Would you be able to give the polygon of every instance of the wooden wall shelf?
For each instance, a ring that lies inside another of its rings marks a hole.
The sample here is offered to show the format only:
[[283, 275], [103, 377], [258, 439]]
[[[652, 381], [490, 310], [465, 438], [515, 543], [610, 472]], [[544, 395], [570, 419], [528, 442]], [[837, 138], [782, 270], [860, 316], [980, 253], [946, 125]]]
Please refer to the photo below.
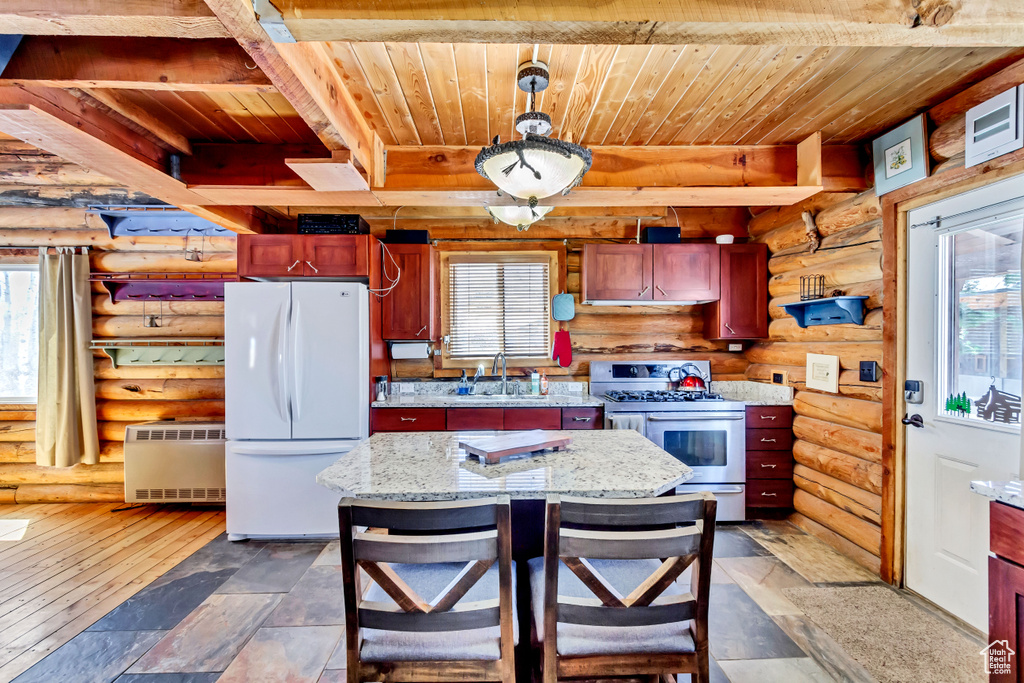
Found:
[[98, 215], [107, 227], [110, 237], [148, 235], [177, 236], [182, 238], [208, 236], [231, 236], [235, 233], [210, 221], [175, 207], [136, 205], [98, 205], [89, 207], [89, 212]]
[[134, 339], [110, 339], [94, 340], [91, 348], [99, 350], [109, 357], [114, 368], [125, 365], [223, 365], [225, 356], [224, 341], [220, 339], [153, 338], [144, 340]]
[[869, 296], [838, 296], [783, 304], [784, 310], [793, 317], [801, 328], [820, 325], [843, 324], [851, 324], [862, 325], [864, 321], [864, 302]]
[[122, 301], [224, 301], [224, 283], [239, 280], [234, 273], [170, 273], [150, 274], [128, 273], [96, 273], [91, 276], [92, 281], [100, 282], [108, 293], [111, 303]]

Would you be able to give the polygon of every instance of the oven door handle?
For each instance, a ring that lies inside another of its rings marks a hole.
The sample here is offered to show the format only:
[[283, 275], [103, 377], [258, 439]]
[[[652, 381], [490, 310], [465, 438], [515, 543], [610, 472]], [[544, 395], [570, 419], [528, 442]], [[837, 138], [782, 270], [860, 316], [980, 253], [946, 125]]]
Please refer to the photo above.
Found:
[[645, 419], [650, 422], [668, 422], [705, 420], [743, 420], [745, 415], [727, 415], [711, 413], [702, 413], [690, 416], [668, 417], [649, 416]]
[[726, 488], [708, 488], [709, 492], [713, 494], [740, 494], [744, 493], [744, 489], [741, 487], [730, 487]]

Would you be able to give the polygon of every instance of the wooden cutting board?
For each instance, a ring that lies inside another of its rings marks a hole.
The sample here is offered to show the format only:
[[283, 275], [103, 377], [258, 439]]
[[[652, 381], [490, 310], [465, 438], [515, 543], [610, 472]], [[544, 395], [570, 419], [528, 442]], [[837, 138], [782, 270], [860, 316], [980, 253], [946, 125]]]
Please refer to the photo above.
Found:
[[465, 450], [467, 454], [475, 456], [487, 464], [493, 464], [508, 456], [532, 453], [549, 449], [557, 451], [563, 450], [572, 443], [572, 438], [557, 431], [533, 430], [531, 431], [505, 433], [500, 436], [460, 439], [458, 443], [459, 447]]

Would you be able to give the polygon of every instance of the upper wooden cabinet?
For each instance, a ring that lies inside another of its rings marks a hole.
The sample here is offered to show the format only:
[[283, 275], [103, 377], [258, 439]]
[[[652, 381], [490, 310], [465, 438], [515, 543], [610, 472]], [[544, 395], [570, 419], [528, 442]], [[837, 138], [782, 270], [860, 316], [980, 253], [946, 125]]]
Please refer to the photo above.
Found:
[[631, 301], [650, 301], [654, 300], [653, 289], [653, 244], [585, 244], [582, 265], [581, 294], [583, 302], [608, 300]]
[[647, 245], [653, 247], [653, 279], [654, 287], [653, 300], [658, 301], [706, 301], [718, 299], [720, 291], [719, 244], [686, 243]]
[[721, 259], [720, 278], [721, 284], [720, 299], [710, 304], [705, 314], [705, 337], [712, 340], [745, 339], [759, 339], [768, 337], [768, 261], [767, 244], [733, 244], [721, 246]]
[[238, 276], [245, 278], [318, 277], [369, 277], [369, 255], [372, 244], [377, 240], [368, 235], [284, 235], [244, 234], [238, 236]]
[[436, 314], [435, 301], [436, 275], [434, 250], [430, 245], [416, 244], [386, 244], [386, 248], [395, 262], [385, 254], [383, 269], [390, 274], [396, 264], [402, 274], [393, 290], [382, 298], [383, 314], [383, 338], [389, 340], [430, 340], [436, 338]]

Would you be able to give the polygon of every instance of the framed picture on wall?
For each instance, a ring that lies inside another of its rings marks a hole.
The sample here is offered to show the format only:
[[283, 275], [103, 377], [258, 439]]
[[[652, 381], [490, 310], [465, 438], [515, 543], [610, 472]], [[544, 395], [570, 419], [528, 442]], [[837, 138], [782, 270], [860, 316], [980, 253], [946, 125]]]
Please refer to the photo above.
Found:
[[929, 171], [929, 158], [925, 125], [925, 118], [923, 114], [908, 121], [891, 131], [874, 140], [872, 145], [876, 194], [880, 196], [892, 191], [928, 177]]

